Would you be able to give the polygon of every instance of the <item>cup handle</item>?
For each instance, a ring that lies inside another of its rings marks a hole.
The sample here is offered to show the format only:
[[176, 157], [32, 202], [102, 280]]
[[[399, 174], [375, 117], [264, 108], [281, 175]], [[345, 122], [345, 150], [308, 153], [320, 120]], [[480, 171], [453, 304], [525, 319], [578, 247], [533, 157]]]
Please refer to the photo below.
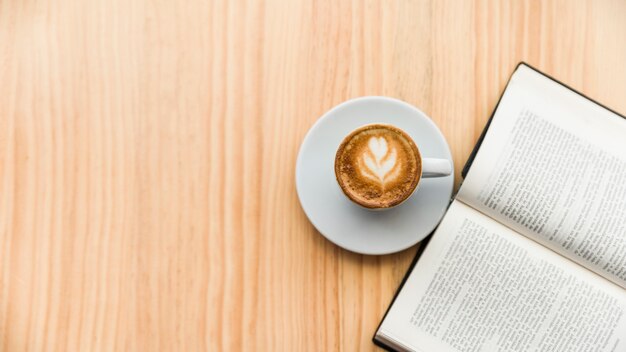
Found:
[[424, 158], [422, 161], [422, 177], [427, 178], [440, 177], [449, 176], [452, 172], [452, 167], [450, 161], [446, 159]]

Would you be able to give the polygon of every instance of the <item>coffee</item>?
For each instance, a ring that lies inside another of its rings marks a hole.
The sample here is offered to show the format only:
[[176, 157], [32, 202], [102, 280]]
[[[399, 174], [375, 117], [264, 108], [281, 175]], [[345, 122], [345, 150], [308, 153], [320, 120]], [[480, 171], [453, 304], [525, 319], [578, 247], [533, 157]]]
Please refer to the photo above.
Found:
[[387, 208], [400, 204], [414, 192], [421, 178], [422, 168], [421, 156], [413, 140], [403, 131], [393, 126], [381, 124], [374, 124], [361, 127], [354, 131], [346, 137], [338, 148], [335, 159], [335, 174], [340, 187], [347, 197], [361, 206], [372, 209]]

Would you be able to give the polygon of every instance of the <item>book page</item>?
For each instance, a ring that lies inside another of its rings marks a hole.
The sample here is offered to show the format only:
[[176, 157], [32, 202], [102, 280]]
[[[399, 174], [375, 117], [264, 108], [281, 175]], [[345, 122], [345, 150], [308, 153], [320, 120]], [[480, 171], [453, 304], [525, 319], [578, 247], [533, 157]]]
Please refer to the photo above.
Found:
[[454, 201], [388, 313], [375, 338], [401, 351], [599, 351], [622, 351], [626, 349], [626, 292], [611, 282], [602, 278], [458, 201]]
[[482, 145], [460, 190], [458, 198], [472, 207], [528, 237], [626, 288], [626, 120], [524, 66], [520, 67], [513, 75], [502, 98]]

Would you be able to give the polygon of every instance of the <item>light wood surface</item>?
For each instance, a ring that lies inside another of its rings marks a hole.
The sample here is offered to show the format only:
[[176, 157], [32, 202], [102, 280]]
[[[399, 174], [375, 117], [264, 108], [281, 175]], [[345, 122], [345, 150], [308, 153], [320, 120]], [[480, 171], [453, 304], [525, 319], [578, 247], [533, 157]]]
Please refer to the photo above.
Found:
[[324, 111], [347, 99], [364, 95], [385, 95], [403, 99], [429, 114], [448, 138], [458, 174], [515, 65], [522, 59], [622, 113], [626, 113], [626, 2], [622, 1], [273, 1], [128, 0], [58, 1], [3, 0], [0, 9], [0, 351], [334, 351], [362, 351], [375, 349], [370, 340], [416, 250], [381, 257], [361, 256], [341, 250], [321, 237], [307, 220], [298, 203], [294, 183], [295, 157], [306, 131]]

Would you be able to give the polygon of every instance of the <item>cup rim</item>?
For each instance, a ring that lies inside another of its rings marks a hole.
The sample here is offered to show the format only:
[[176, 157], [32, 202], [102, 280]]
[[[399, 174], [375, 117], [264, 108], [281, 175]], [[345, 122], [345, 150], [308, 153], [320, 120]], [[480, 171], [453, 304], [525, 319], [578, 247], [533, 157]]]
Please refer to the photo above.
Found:
[[[422, 178], [423, 168], [423, 158], [419, 149], [410, 135], [400, 128], [390, 124], [382, 123], [370, 123], [358, 127], [345, 136], [337, 149], [335, 153], [334, 168], [336, 180], [343, 194], [354, 203], [368, 210], [385, 210], [393, 208], [403, 203], [411, 197], [415, 193]], [[389, 203], [383, 206], [379, 206], [363, 202], [353, 196], [347, 191], [339, 172], [338, 161], [340, 157], [340, 152], [342, 152], [349, 141], [357, 134], [368, 129], [375, 128], [380, 127], [389, 129], [401, 135], [407, 140], [418, 160], [419, 169], [413, 178], [410, 189], [404, 197]]]

